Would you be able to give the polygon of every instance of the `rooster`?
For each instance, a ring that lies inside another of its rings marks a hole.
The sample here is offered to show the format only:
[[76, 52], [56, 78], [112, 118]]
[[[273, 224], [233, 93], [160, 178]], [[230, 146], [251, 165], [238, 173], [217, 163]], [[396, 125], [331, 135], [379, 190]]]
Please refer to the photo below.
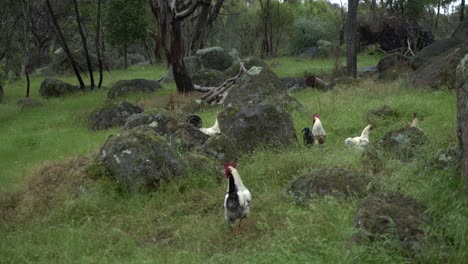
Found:
[[313, 117], [313, 124], [312, 133], [315, 139], [315, 144], [323, 144], [325, 141], [326, 137], [326, 133], [319, 118], [319, 114], [314, 114]]
[[217, 134], [220, 134], [220, 130], [218, 122], [218, 118], [216, 116], [216, 120], [213, 126], [208, 128], [205, 128], [201, 126], [203, 125], [201, 117], [197, 115], [191, 115], [187, 118], [187, 122], [191, 124], [197, 128], [203, 133], [210, 136]]
[[312, 146], [313, 145], [315, 140], [311, 130], [307, 127], [306, 127], [302, 130], [303, 138], [304, 145], [308, 146]]
[[407, 124], [407, 128], [411, 128], [411, 127], [415, 128], [420, 129], [419, 125], [419, 121], [417, 112], [414, 112], [413, 115], [413, 119], [412, 123], [408, 122]]
[[250, 204], [252, 199], [251, 195], [248, 189], [244, 186], [235, 164], [231, 163], [226, 163], [224, 167], [226, 176], [228, 180], [228, 186], [224, 201], [225, 215], [225, 219], [230, 227], [239, 218], [236, 234], [239, 235], [242, 221], [249, 215], [250, 208]]
[[364, 129], [361, 134], [361, 136], [357, 137], [348, 138], [345, 140], [345, 144], [347, 145], [354, 146], [367, 146], [365, 145], [369, 144], [369, 134], [373, 127], [369, 123]]

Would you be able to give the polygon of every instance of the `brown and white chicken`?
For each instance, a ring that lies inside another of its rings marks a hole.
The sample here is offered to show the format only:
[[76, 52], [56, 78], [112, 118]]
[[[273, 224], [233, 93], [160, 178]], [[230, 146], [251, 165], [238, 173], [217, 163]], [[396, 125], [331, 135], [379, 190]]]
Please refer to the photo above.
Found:
[[313, 117], [313, 122], [312, 133], [314, 137], [315, 141], [315, 144], [321, 144], [325, 143], [326, 135], [326, 133], [321, 122], [319, 118], [320, 115], [318, 114], [314, 114]]

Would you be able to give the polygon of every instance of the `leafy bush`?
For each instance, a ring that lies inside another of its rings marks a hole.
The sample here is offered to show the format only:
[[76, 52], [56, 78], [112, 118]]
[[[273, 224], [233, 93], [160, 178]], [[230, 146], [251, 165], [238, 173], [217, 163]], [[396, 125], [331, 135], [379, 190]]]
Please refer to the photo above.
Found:
[[294, 23], [291, 39], [290, 50], [293, 54], [297, 54], [301, 52], [308, 47], [315, 46], [318, 40], [326, 40], [331, 42], [336, 43], [339, 37], [339, 33], [334, 24], [334, 23], [328, 21], [324, 21], [318, 18], [298, 18]]

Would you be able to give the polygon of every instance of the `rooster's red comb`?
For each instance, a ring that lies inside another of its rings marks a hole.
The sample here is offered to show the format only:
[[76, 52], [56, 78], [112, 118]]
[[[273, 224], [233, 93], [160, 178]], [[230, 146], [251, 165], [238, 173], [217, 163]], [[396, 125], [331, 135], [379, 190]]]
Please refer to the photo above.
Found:
[[224, 168], [226, 176], [228, 176], [228, 174], [230, 174], [231, 170], [230, 172], [229, 167], [231, 167], [236, 168], [236, 164], [235, 163], [227, 162], [224, 166]]

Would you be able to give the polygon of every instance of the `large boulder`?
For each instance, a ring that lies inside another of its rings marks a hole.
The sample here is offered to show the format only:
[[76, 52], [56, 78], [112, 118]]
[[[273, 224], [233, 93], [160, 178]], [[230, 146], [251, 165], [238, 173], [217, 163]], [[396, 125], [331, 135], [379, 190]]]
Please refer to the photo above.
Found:
[[467, 40], [461, 44], [456, 46], [437, 56], [434, 56], [426, 59], [423, 64], [412, 76], [410, 83], [415, 87], [427, 87], [436, 89], [444, 87], [455, 88], [456, 84], [456, 73], [455, 69], [465, 54], [468, 53], [468, 40]]
[[203, 67], [206, 68], [213, 69], [221, 71], [228, 69], [233, 63], [233, 57], [226, 51], [220, 47], [208, 47], [210, 48], [201, 49], [196, 52], [196, 56], [198, 56]]
[[427, 207], [413, 198], [409, 197], [397, 192], [384, 192], [372, 194], [362, 200], [358, 207], [354, 224], [356, 228], [361, 231], [356, 238], [363, 238], [371, 241], [388, 238], [389, 236], [393, 236], [400, 240], [401, 246], [409, 252], [413, 252], [421, 248], [421, 244], [425, 238], [424, 225], [429, 224], [430, 219], [426, 212]]
[[387, 81], [392, 81], [402, 77], [406, 77], [406, 75], [410, 70], [411, 59], [410, 58], [399, 53], [391, 53], [382, 58], [379, 62], [377, 67], [379, 74], [379, 79]]
[[125, 124], [123, 130], [130, 130], [136, 127], [147, 126], [160, 135], [172, 137], [176, 143], [185, 148], [190, 149], [202, 146], [209, 137], [193, 126], [185, 122], [183, 118], [174, 114], [167, 112], [158, 112], [156, 113], [143, 113], [134, 115], [129, 118]]
[[225, 78], [225, 74], [222, 72], [217, 70], [211, 69], [204, 69], [199, 71], [192, 76], [192, 82], [195, 84], [202, 86], [212, 87], [216, 87], [220, 85], [224, 82]]
[[308, 174], [298, 177], [291, 182], [287, 188], [287, 191], [292, 194], [297, 202], [301, 204], [305, 204], [315, 197], [320, 196], [330, 195], [342, 198], [346, 198], [352, 196], [361, 198], [367, 195], [371, 191], [375, 190], [374, 181], [371, 176], [361, 173], [340, 168], [330, 168], [320, 169]]
[[438, 40], [426, 47], [416, 54], [412, 64], [412, 68], [417, 71], [413, 75], [411, 82], [412, 86], [421, 87], [439, 88], [445, 86], [451, 88], [455, 88], [456, 80], [456, 74], [453, 70], [468, 51], [468, 21], [461, 22], [449, 38]]
[[141, 188], [157, 188], [162, 181], [182, 176], [185, 171], [186, 164], [177, 154], [164, 139], [148, 126], [144, 126], [122, 132], [120, 135], [111, 136], [103, 146], [100, 151], [100, 155], [102, 163], [109, 172], [119, 181], [127, 185], [133, 190], [137, 190]]
[[[245, 69], [249, 70], [251, 68], [255, 66], [256, 67], [260, 67], [264, 68], [269, 69], [269, 67], [267, 63], [260, 59], [256, 57], [251, 56], [241, 60], [244, 65]], [[225, 75], [226, 73], [227, 78], [231, 78], [235, 76], [239, 73], [240, 67], [240, 63], [238, 62], [234, 64], [229, 68], [225, 70]]]
[[39, 94], [44, 97], [58, 97], [73, 93], [80, 91], [79, 87], [57, 79], [45, 79], [41, 84], [39, 91]]
[[263, 102], [272, 102], [281, 104], [287, 102], [293, 101], [287, 93], [287, 89], [275, 73], [268, 69], [254, 66], [241, 76], [236, 85], [231, 88], [223, 104], [226, 107], [231, 105], [234, 106], [241, 106], [251, 104], [255, 104]]
[[124, 125], [126, 121], [131, 115], [136, 114], [143, 112], [142, 108], [138, 106], [130, 104], [131, 103], [124, 101], [118, 102], [109, 102], [91, 112], [88, 117], [88, 124], [89, 128], [93, 130], [106, 129], [110, 128]]
[[379, 143], [387, 155], [400, 159], [402, 161], [409, 161], [413, 159], [416, 155], [419, 149], [423, 146], [427, 144], [429, 140], [425, 134], [421, 130], [417, 128], [410, 127], [406, 128], [390, 131], [379, 141]]
[[121, 80], [114, 84], [110, 89], [108, 93], [108, 97], [112, 99], [124, 96], [131, 93], [148, 92], [152, 92], [161, 87], [158, 81], [142, 79], [134, 79], [130, 80]]
[[257, 147], [262, 146], [279, 146], [294, 143], [297, 139], [293, 123], [290, 114], [278, 106], [274, 106], [269, 104], [259, 104], [240, 107], [231, 107], [218, 114], [218, 119], [221, 133], [231, 139], [242, 150], [247, 151], [251, 151]]
[[202, 147], [202, 151], [209, 156], [217, 159], [223, 162], [231, 162], [236, 161], [240, 158], [241, 154], [240, 150], [234, 142], [228, 137], [222, 134], [220, 135], [216, 135], [212, 136], [206, 141]]
[[190, 56], [184, 58], [184, 63], [187, 71], [190, 77], [194, 76], [197, 72], [201, 70], [202, 68], [200, 60], [197, 56]]

